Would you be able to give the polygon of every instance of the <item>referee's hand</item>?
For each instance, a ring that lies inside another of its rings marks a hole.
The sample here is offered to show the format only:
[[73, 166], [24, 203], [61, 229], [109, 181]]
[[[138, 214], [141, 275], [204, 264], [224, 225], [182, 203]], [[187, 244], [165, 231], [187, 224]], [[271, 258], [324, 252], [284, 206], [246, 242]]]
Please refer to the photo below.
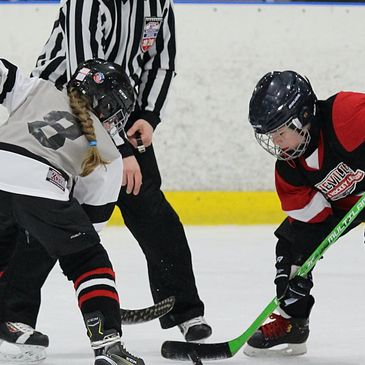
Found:
[[143, 119], [138, 119], [132, 126], [128, 131], [127, 134], [129, 141], [133, 146], [135, 148], [140, 152], [144, 152], [145, 148], [151, 145], [152, 141], [153, 132], [153, 128], [150, 123]]

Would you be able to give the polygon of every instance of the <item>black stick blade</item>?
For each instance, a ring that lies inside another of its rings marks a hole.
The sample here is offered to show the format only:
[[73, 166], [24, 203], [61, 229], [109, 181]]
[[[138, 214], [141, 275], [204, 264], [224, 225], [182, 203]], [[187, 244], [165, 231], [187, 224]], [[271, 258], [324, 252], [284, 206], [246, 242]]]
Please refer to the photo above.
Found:
[[171, 296], [159, 302], [152, 306], [146, 308], [138, 309], [120, 309], [120, 313], [122, 320], [122, 324], [127, 325], [137, 324], [147, 322], [158, 318], [166, 314], [173, 308], [175, 301], [175, 297]]
[[229, 346], [228, 342], [210, 344], [202, 343], [194, 343], [175, 341], [165, 341], [162, 345], [161, 350], [161, 354], [164, 358], [178, 360], [191, 360], [192, 356], [195, 356], [203, 360], [216, 360], [229, 358], [233, 356]]

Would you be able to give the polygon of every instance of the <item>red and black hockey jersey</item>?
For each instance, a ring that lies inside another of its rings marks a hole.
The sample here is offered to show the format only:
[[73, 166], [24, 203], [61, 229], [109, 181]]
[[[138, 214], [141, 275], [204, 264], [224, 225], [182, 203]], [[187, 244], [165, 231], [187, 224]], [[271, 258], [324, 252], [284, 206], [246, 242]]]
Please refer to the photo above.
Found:
[[320, 128], [316, 148], [312, 149], [310, 155], [306, 155], [292, 161], [276, 161], [275, 178], [277, 192], [280, 199], [283, 211], [288, 215], [289, 219], [310, 223], [324, 222], [333, 213], [334, 208], [345, 212], [352, 207], [365, 190], [365, 94], [350, 92], [340, 92], [327, 100], [318, 102], [320, 116]]

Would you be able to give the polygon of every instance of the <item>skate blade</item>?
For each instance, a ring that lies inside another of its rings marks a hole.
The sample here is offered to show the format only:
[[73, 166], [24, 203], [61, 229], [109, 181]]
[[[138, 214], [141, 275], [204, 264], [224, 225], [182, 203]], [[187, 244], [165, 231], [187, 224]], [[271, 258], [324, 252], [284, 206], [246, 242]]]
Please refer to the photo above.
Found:
[[306, 343], [300, 344], [288, 344], [278, 345], [269, 349], [265, 349], [255, 348], [247, 344], [242, 352], [249, 357], [274, 357], [297, 356], [302, 355], [307, 352]]
[[46, 359], [46, 352], [44, 347], [42, 346], [26, 345], [14, 344], [4, 341], [0, 341], [0, 363], [6, 363], [4, 364], [15, 363], [37, 363], [42, 360]]

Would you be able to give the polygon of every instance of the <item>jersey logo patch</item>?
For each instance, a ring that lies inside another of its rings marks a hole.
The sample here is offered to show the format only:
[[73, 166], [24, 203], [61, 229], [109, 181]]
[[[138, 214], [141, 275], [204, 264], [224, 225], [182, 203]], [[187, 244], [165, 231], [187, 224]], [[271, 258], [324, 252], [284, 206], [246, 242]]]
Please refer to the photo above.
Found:
[[163, 20], [162, 18], [158, 17], [146, 17], [144, 20], [144, 25], [143, 36], [141, 42], [141, 49], [143, 52], [147, 52], [154, 44], [156, 39]]
[[54, 169], [50, 167], [47, 174], [46, 180], [55, 185], [63, 191], [65, 191], [67, 182], [65, 178], [63, 177], [61, 173]]
[[341, 199], [349, 195], [355, 190], [357, 183], [363, 180], [365, 175], [364, 171], [358, 169], [354, 171], [348, 166], [345, 163], [341, 162], [334, 169], [330, 171], [327, 175], [322, 181], [315, 185], [323, 194], [333, 201]]

